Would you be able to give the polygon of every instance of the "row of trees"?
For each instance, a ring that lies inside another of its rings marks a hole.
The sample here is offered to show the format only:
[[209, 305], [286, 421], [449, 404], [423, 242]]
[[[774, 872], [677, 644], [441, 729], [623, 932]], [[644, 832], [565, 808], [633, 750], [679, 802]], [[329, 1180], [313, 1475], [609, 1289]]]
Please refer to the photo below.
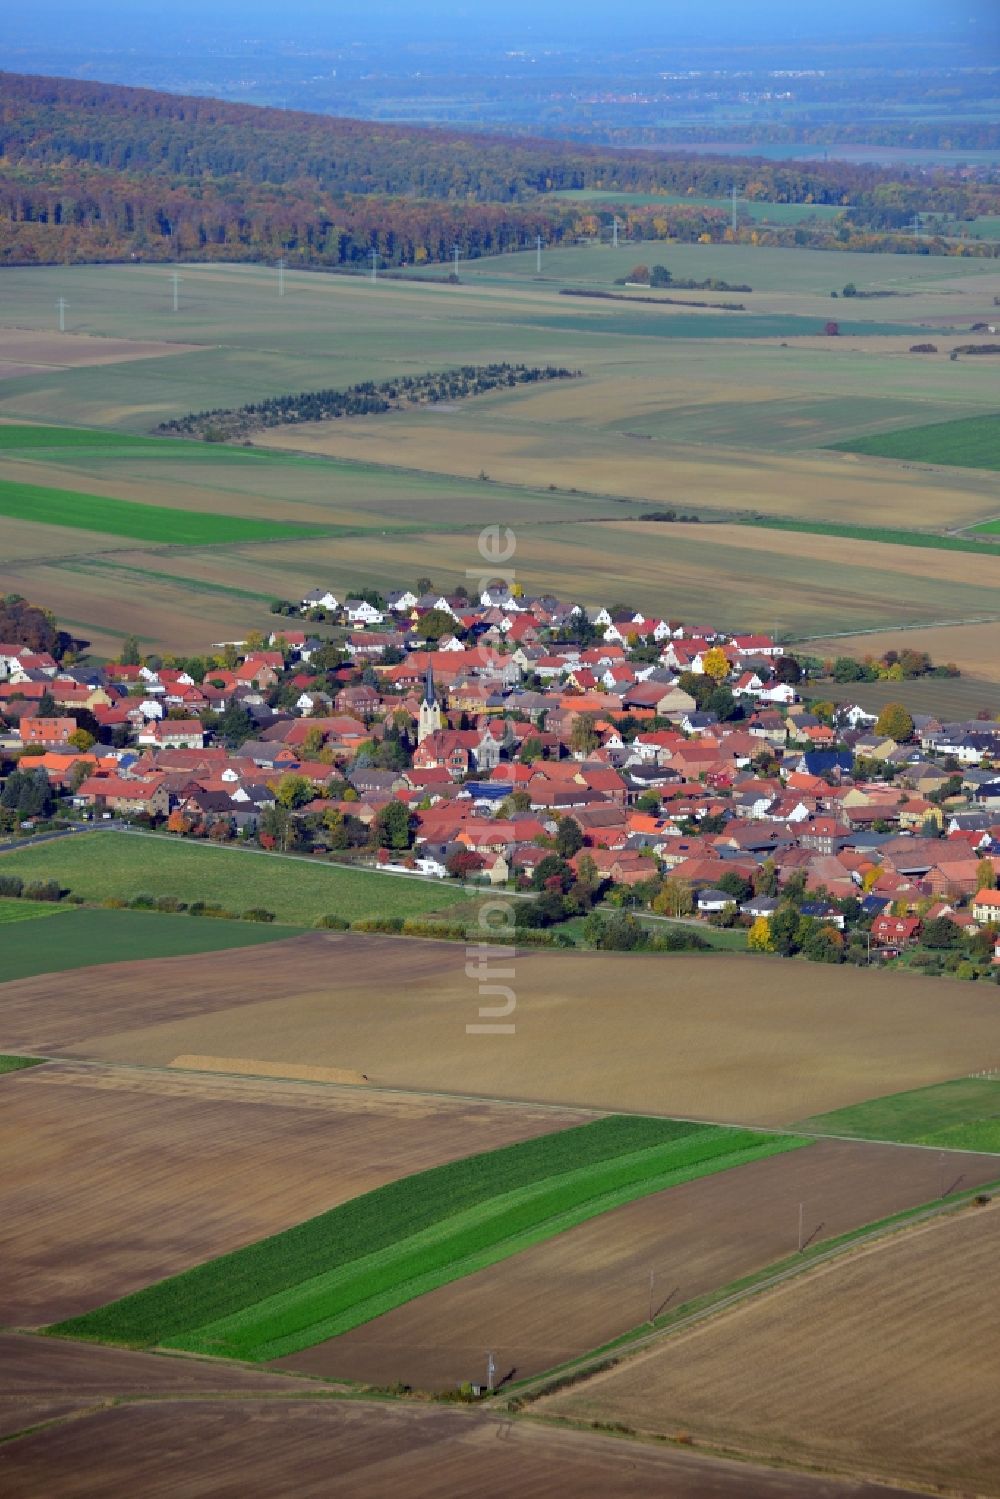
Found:
[[528, 366], [503, 362], [482, 366], [465, 366], [440, 372], [394, 378], [380, 382], [365, 381], [343, 389], [327, 389], [280, 396], [234, 409], [218, 409], [189, 415], [163, 423], [155, 430], [164, 435], [191, 435], [219, 440], [281, 425], [328, 420], [350, 416], [379, 414], [405, 406], [416, 406], [467, 398], [500, 388], [575, 377], [573, 370], [555, 366]]

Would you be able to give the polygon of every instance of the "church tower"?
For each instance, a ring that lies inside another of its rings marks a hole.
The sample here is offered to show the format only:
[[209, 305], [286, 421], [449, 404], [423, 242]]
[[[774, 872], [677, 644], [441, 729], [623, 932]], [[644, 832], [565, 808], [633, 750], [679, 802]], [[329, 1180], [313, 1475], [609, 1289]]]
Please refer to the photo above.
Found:
[[429, 657], [427, 667], [424, 698], [419, 708], [418, 733], [418, 744], [422, 743], [431, 734], [441, 729], [442, 725], [441, 707], [436, 699], [432, 664]]

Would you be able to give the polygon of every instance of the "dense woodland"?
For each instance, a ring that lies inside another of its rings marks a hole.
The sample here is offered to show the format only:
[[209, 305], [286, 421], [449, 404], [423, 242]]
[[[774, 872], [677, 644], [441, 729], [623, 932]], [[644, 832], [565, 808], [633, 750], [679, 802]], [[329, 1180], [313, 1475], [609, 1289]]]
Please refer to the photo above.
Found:
[[515, 140], [271, 110], [81, 81], [0, 74], [0, 264], [64, 263], [121, 259], [264, 259], [285, 253], [291, 264], [348, 267], [367, 261], [373, 247], [389, 266], [448, 260], [456, 243], [465, 258], [517, 249], [541, 233], [549, 244], [601, 233], [602, 215], [577, 202], [554, 203], [543, 195], [568, 188], [718, 197], [735, 187], [748, 199], [840, 206], [844, 216], [786, 229], [730, 228], [728, 214], [681, 203], [626, 208], [627, 231], [632, 239], [750, 239], [762, 243], [926, 253], [996, 254], [993, 243], [960, 246], [903, 232], [916, 212], [956, 217], [1000, 211], [1000, 183], [834, 162], [788, 163], [623, 151], [530, 139]]

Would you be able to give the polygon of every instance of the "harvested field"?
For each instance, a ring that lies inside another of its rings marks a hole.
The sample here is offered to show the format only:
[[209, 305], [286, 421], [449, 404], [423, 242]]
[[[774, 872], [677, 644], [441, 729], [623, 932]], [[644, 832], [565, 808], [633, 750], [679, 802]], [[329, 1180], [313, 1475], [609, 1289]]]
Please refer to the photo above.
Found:
[[800, 1278], [664, 1342], [613, 1371], [540, 1403], [545, 1412], [581, 1419], [621, 1420], [648, 1432], [688, 1431], [699, 1441], [765, 1461], [777, 1459], [985, 1495], [1000, 1495], [1000, 1426], [997, 1422], [997, 1341], [1000, 1336], [1000, 1297], [997, 1293], [996, 1263], [1000, 1245], [1000, 1206], [994, 1205], [914, 1228]]
[[939, 1152], [823, 1140], [806, 1149], [736, 1167], [720, 1175], [686, 1183], [616, 1209], [489, 1268], [437, 1290], [327, 1342], [279, 1361], [274, 1367], [379, 1385], [402, 1381], [421, 1389], [445, 1389], [480, 1376], [485, 1351], [493, 1349], [500, 1377], [521, 1380], [597, 1348], [646, 1321], [649, 1308], [649, 1273], [655, 1273], [653, 1306], [656, 1316], [783, 1259], [797, 1249], [798, 1204], [805, 1203], [804, 1240], [810, 1246], [936, 1198], [943, 1189], [958, 1191], [1000, 1179], [1000, 1161], [990, 1156], [950, 1156], [943, 1168]]
[[126, 1405], [0, 1446], [0, 1484], [8, 1499], [90, 1499], [95, 1494], [117, 1496], [140, 1492], [148, 1499], [230, 1499], [294, 1493], [298, 1499], [463, 1499], [471, 1493], [489, 1499], [517, 1494], [559, 1499], [646, 1499], [744, 1499], [751, 1490], [755, 1499], [892, 1499], [883, 1487], [758, 1468], [675, 1450], [634, 1445], [599, 1434], [553, 1430], [476, 1411], [386, 1403], [348, 1402], [328, 1399], [215, 1401], [206, 1399]]
[[212, 1363], [7, 1333], [0, 1334], [0, 1438], [42, 1421], [96, 1407], [103, 1407], [120, 1398], [178, 1398], [247, 1395], [293, 1396], [302, 1393], [323, 1397], [323, 1386], [247, 1370], [233, 1364]]
[[624, 1115], [606, 1117], [410, 1175], [228, 1255], [213, 1259], [94, 1311], [56, 1324], [50, 1332], [131, 1346], [162, 1346], [259, 1362], [282, 1358], [352, 1328], [402, 1303], [642, 1195], [750, 1160], [805, 1145], [806, 1141], [776, 1134]]
[[73, 1315], [306, 1218], [400, 1176], [464, 1156], [479, 1142], [511, 1143], [584, 1121], [568, 1112], [386, 1096], [355, 1088], [345, 1092], [326, 1086], [52, 1064], [4, 1077], [0, 1103], [4, 1118], [0, 1162], [4, 1185], [4, 1270], [0, 1320], [33, 1325]]
[[516, 1035], [468, 1035], [466, 1025], [479, 1023], [477, 985], [465, 975], [465, 950], [450, 944], [346, 933], [317, 933], [243, 952], [115, 965], [76, 973], [72, 988], [44, 975], [0, 988], [0, 1047], [9, 1051], [167, 1065], [178, 1055], [235, 1056], [247, 1053], [267, 1063], [330, 1066], [363, 1072], [372, 1084], [741, 1123], [782, 1124], [881, 1095], [940, 1082], [974, 1070], [996, 1051], [997, 1013], [992, 986], [962, 984], [896, 972], [844, 969], [732, 954], [519, 953], [516, 964]]
[[0, 327], [0, 360], [32, 366], [32, 372], [95, 367], [199, 352], [203, 346], [195, 343], [181, 343], [88, 335], [84, 333], [61, 333], [23, 328]]
[[[891, 630], [862, 635], [840, 635], [811, 639], [805, 648], [811, 653], [826, 656], [846, 655], [861, 657], [869, 654], [879, 658], [889, 649], [926, 651], [935, 664], [956, 663], [965, 677], [981, 678], [994, 682], [1000, 681], [1000, 620], [994, 619], [972, 624], [943, 625], [896, 631]], [[939, 693], [953, 684], [933, 678], [925, 687]], [[916, 684], [912, 681], [893, 686], [911, 688]], [[846, 691], [866, 684], [847, 684]]]

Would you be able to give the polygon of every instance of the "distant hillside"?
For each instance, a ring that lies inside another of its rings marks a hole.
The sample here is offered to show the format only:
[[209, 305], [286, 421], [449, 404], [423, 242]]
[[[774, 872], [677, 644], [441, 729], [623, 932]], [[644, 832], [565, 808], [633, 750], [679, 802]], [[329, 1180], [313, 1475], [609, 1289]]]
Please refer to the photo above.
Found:
[[[497, 253], [544, 234], [549, 243], [598, 230], [594, 206], [542, 203], [540, 195], [565, 188], [716, 197], [736, 186], [745, 196], [779, 202], [851, 205], [843, 220], [769, 233], [769, 242], [817, 243], [826, 248], [916, 248], [893, 233], [920, 211], [955, 216], [1000, 211], [1000, 185], [837, 163], [786, 163], [611, 150], [540, 140], [471, 135], [266, 109], [103, 84], [0, 73], [0, 265], [135, 258], [258, 259], [286, 253], [292, 264], [346, 266], [366, 259], [374, 246], [388, 265], [448, 260], [457, 242], [464, 256]], [[723, 239], [730, 221], [718, 208], [629, 204], [624, 212], [632, 238]]]

